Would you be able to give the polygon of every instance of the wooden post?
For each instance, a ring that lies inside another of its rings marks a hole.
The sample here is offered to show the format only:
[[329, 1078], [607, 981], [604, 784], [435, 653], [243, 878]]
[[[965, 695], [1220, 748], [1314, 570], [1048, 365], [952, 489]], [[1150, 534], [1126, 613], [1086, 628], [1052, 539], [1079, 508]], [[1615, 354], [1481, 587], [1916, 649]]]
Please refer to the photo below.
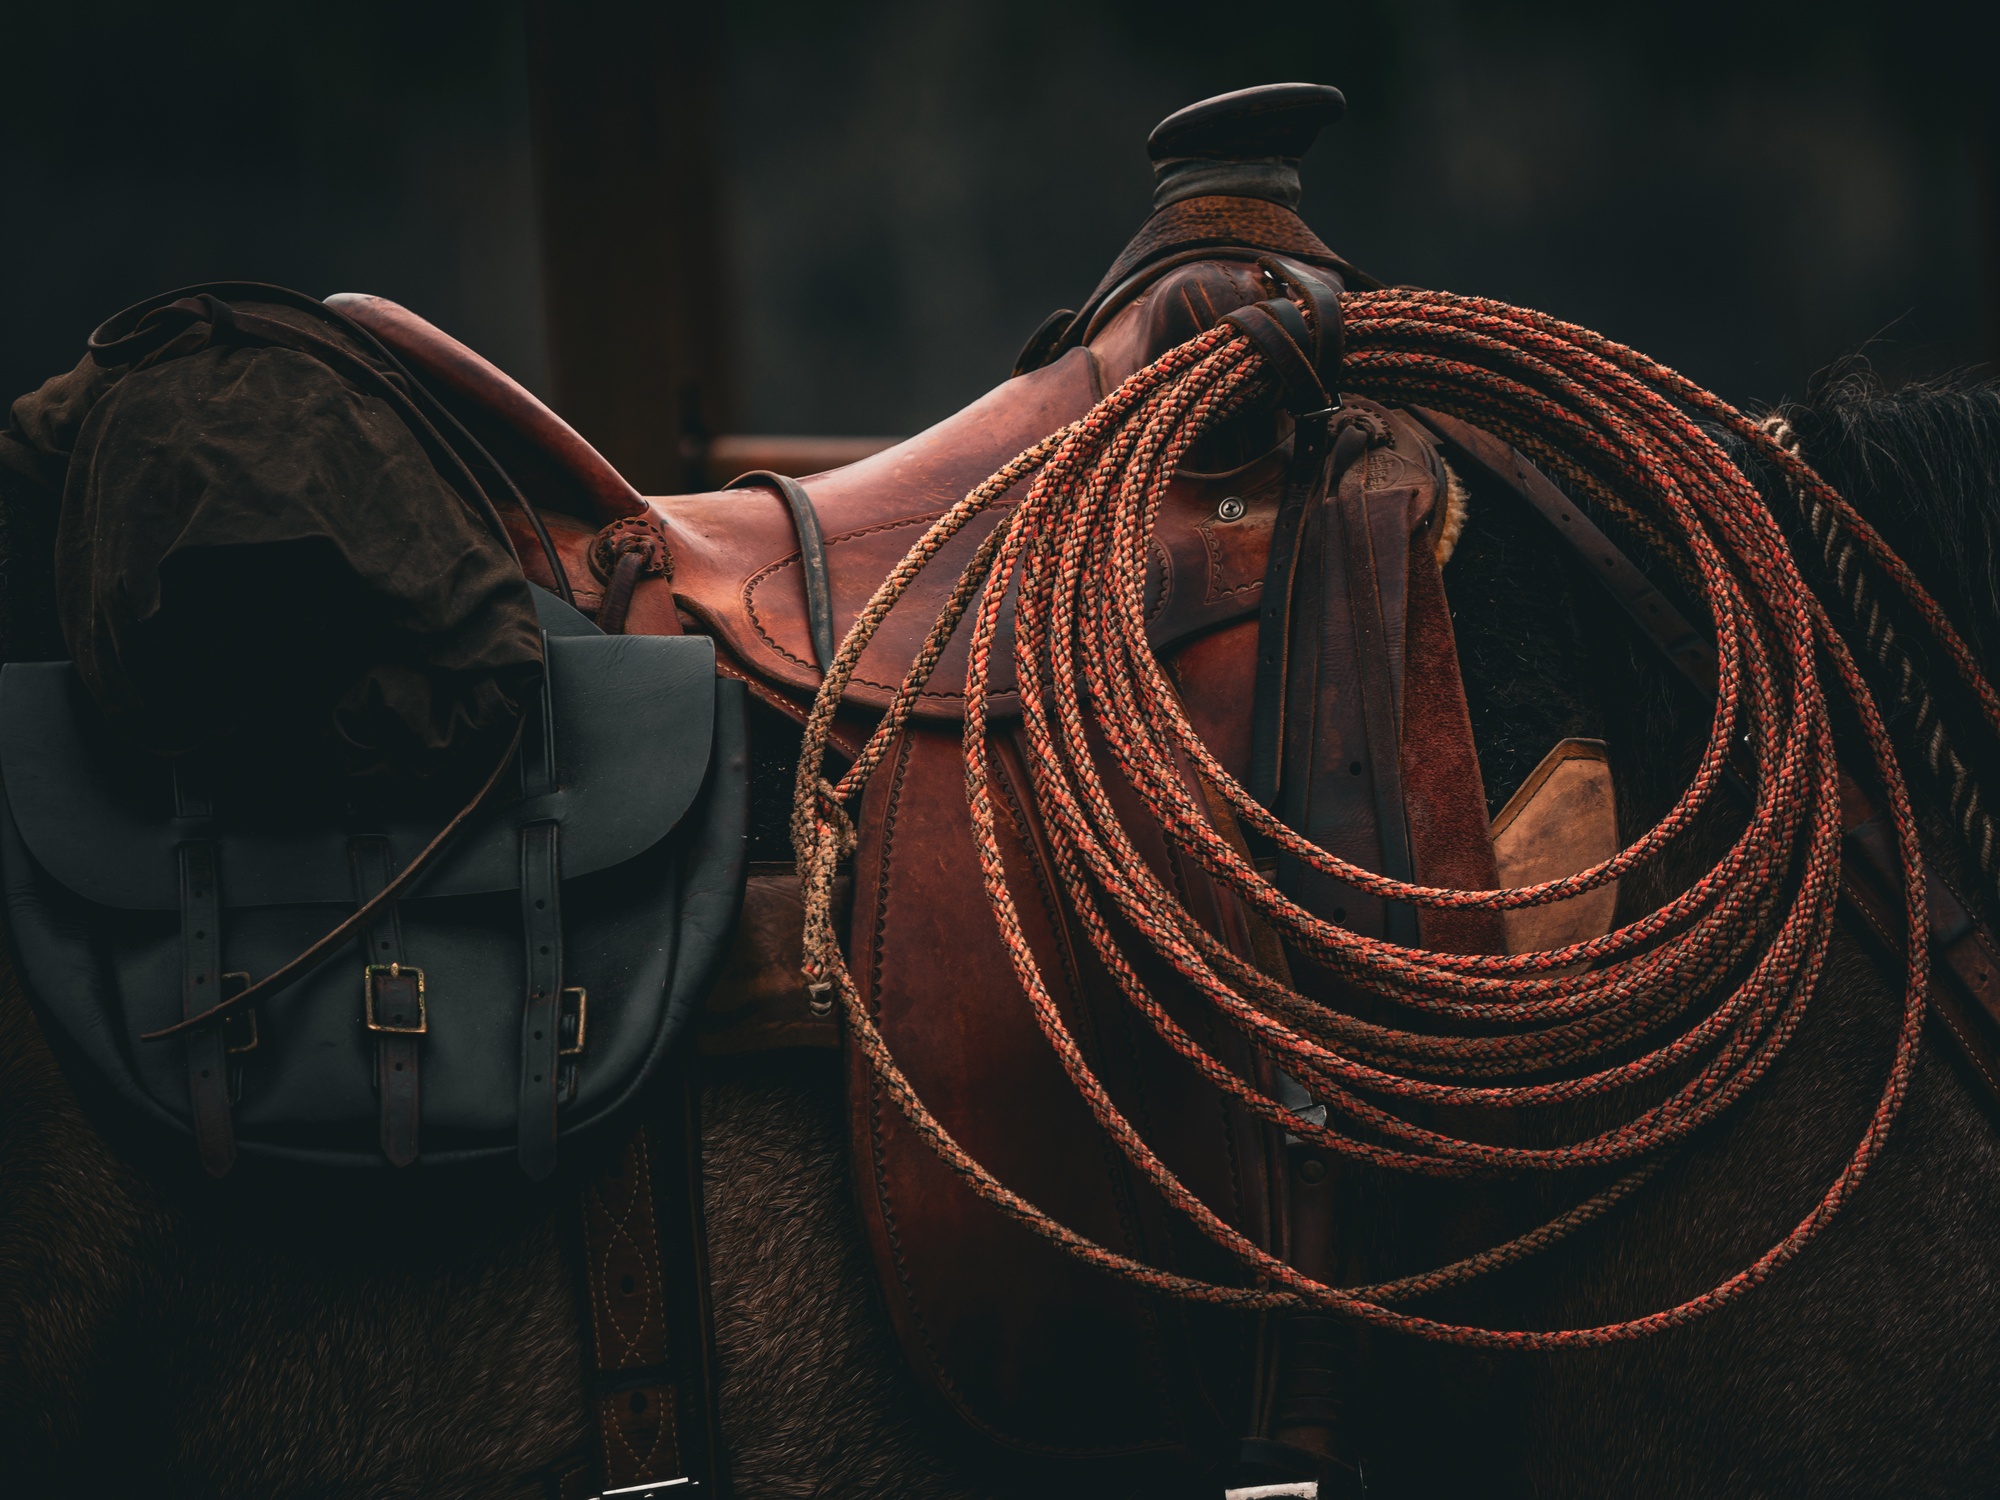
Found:
[[719, 7], [694, 0], [527, 0], [527, 29], [553, 405], [642, 492], [674, 493], [700, 484], [700, 454], [707, 436], [729, 425], [724, 309], [729, 305], [720, 255], [720, 199], [710, 108], [720, 44]]

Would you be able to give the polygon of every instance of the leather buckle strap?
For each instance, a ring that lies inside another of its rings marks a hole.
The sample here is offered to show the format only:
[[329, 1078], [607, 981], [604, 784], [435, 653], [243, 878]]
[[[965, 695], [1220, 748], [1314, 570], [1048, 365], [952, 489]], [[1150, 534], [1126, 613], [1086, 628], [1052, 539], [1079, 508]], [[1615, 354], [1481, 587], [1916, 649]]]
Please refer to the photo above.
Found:
[[[381, 1146], [386, 1159], [398, 1167], [413, 1164], [420, 1152], [420, 1046], [428, 1027], [423, 970], [406, 964], [396, 902], [383, 904], [360, 938], [363, 952], [363, 1025], [375, 1038], [376, 1072]], [[390, 881], [391, 868], [387, 838], [370, 836], [349, 840], [349, 857], [357, 904], [364, 906]]]
[[211, 1021], [245, 1010], [266, 992], [276, 992], [319, 963], [375, 915], [378, 910], [415, 882], [454, 841], [496, 786], [507, 767], [513, 763], [527, 720], [525, 715], [517, 723], [507, 748], [479, 789], [424, 848], [382, 890], [298, 955], [236, 994], [168, 1026], [140, 1035], [143, 1041], [156, 1041], [190, 1032]]
[[1294, 414], [1323, 411], [1336, 404], [1321, 378], [1311, 355], [1317, 344], [1297, 306], [1285, 298], [1275, 298], [1227, 313], [1221, 320], [1245, 335], [1263, 356], [1280, 385], [1280, 400]]
[[[180, 881], [180, 930], [183, 982], [183, 1017], [200, 1016], [221, 1000], [221, 906], [216, 844], [207, 840], [190, 840], [177, 846]], [[203, 1168], [212, 1176], [223, 1177], [234, 1164], [236, 1151], [231, 1114], [229, 1065], [223, 1028], [217, 1023], [185, 1033], [193, 1127]]]
[[800, 545], [802, 574], [812, 641], [821, 671], [829, 671], [836, 649], [829, 578], [822, 531], [810, 494], [795, 478], [767, 470], [749, 471], [728, 482], [726, 490], [767, 483], [777, 489], [789, 508]]
[[560, 1065], [563, 956], [560, 902], [560, 825], [545, 821], [525, 825], [520, 832], [521, 903], [525, 948], [526, 991], [522, 1019], [522, 1065], [519, 1089], [517, 1155], [522, 1169], [531, 1180], [544, 1180], [555, 1168]]
[[364, 972], [365, 1005], [364, 1022], [366, 1029], [380, 1036], [422, 1036], [428, 1032], [423, 969], [393, 961], [387, 964], [370, 964]]
[[1249, 789], [1264, 807], [1275, 810], [1280, 787], [1281, 751], [1285, 733], [1285, 685], [1291, 633], [1291, 601], [1298, 559], [1298, 544], [1305, 515], [1321, 495], [1326, 479], [1328, 428], [1324, 417], [1297, 419], [1292, 460], [1270, 544], [1261, 599], [1253, 720]]

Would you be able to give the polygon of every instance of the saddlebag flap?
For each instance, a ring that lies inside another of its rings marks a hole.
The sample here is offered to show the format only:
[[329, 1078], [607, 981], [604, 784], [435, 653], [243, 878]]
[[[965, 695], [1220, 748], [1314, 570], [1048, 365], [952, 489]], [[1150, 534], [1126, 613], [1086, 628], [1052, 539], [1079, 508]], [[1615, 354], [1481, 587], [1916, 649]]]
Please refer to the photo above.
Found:
[[633, 1100], [691, 1017], [722, 956], [742, 893], [746, 760], [742, 685], [716, 676], [713, 643], [702, 637], [606, 636], [544, 597], [548, 675], [511, 769], [434, 866], [318, 966], [239, 1013], [166, 1039], [144, 1040], [279, 968], [349, 916], [426, 846], [458, 807], [425, 807], [409, 792], [346, 785], [279, 818], [193, 765], [135, 756], [109, 728], [70, 663], [12, 664], [0, 671], [0, 877], [21, 971], [45, 1018], [119, 1100], [155, 1124], [195, 1139], [210, 1172], [225, 1171], [235, 1155], [355, 1167], [417, 1160], [436, 1167], [516, 1154], [531, 1177], [553, 1170], [556, 1143], [600, 1125]]

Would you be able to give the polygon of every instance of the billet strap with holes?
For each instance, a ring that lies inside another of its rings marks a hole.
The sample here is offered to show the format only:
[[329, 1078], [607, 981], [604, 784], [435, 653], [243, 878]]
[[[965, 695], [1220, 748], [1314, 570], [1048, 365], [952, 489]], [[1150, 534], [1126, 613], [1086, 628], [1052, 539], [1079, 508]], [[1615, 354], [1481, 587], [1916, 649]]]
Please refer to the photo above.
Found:
[[[1278, 699], [1257, 705], [1258, 719], [1283, 726], [1271, 747], [1277, 770], [1275, 811], [1315, 843], [1356, 864], [1408, 880], [1412, 868], [1399, 765], [1400, 690], [1410, 498], [1407, 488], [1370, 485], [1369, 451], [1390, 439], [1387, 425], [1376, 412], [1358, 404], [1339, 412], [1332, 434], [1333, 455], [1304, 511], [1288, 586], [1283, 675], [1259, 680]], [[1414, 912], [1310, 870], [1286, 857], [1279, 864], [1279, 884], [1309, 909], [1354, 931], [1409, 945], [1417, 940]]]
[[[178, 845], [184, 1016], [197, 1016], [222, 999], [221, 914], [216, 845], [208, 840], [192, 840]], [[211, 1176], [223, 1177], [234, 1164], [236, 1150], [231, 1115], [229, 1064], [223, 1027], [219, 1022], [190, 1031], [185, 1038], [194, 1129], [202, 1166]]]
[[[384, 1156], [395, 1166], [411, 1166], [419, 1155], [420, 1096], [419, 1071], [421, 1042], [427, 1030], [423, 971], [406, 964], [398, 908], [393, 901], [380, 908], [359, 938], [363, 956], [363, 1023], [375, 1040], [376, 1079], [380, 1116], [380, 1139]], [[387, 838], [372, 836], [350, 839], [349, 855], [357, 903], [364, 905], [392, 878]]]
[[556, 1163], [557, 1113], [561, 1079], [562, 1019], [562, 937], [560, 891], [560, 826], [551, 820], [527, 825], [520, 830], [521, 896], [525, 950], [526, 989], [522, 1015], [522, 1057], [518, 1125], [518, 1159], [525, 1174], [532, 1180], [543, 1180], [553, 1172]]

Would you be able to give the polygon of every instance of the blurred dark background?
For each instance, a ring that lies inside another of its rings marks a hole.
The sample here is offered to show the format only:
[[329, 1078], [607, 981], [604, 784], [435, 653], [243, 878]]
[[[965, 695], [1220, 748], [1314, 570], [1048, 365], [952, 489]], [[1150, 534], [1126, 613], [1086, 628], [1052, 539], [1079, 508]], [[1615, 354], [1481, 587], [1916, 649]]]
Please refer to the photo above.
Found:
[[1857, 350], [1892, 379], [1980, 367], [2000, 349], [2000, 205], [1996, 205], [1995, 8], [1919, 3], [1584, 3], [1580, 0], [1379, 0], [1259, 10], [1177, 0], [741, 1], [345, 0], [0, 3], [0, 387], [8, 398], [74, 362], [93, 324], [136, 298], [193, 280], [238, 277], [393, 296], [460, 336], [550, 399], [644, 489], [696, 483], [701, 440], [717, 432], [901, 433], [945, 415], [1006, 374], [1019, 345], [1050, 309], [1079, 303], [1148, 209], [1147, 129], [1171, 109], [1224, 89], [1291, 77], [1339, 84], [1351, 108], [1307, 162], [1305, 217], [1336, 250], [1385, 279], [1499, 296], [1598, 326], [1742, 403], [1797, 395]]

